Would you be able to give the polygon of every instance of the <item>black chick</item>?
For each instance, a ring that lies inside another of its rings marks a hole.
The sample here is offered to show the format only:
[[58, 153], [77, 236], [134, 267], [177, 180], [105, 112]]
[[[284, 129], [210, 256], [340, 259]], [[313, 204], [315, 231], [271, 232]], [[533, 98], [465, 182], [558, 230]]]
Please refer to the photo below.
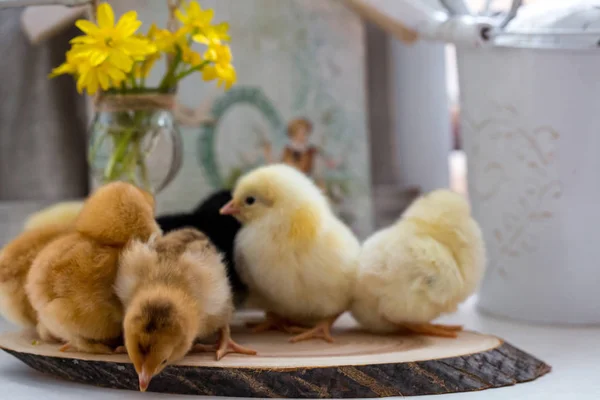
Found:
[[190, 213], [185, 213], [161, 216], [157, 218], [157, 222], [165, 234], [176, 229], [187, 227], [191, 227], [203, 232], [224, 255], [229, 279], [234, 295], [234, 303], [236, 307], [241, 305], [246, 299], [248, 295], [248, 288], [241, 280], [235, 268], [234, 257], [234, 244], [236, 236], [241, 226], [239, 222], [234, 218], [230, 216], [220, 214], [219, 210], [232, 199], [230, 190], [222, 190], [212, 194], [200, 203], [195, 210]]

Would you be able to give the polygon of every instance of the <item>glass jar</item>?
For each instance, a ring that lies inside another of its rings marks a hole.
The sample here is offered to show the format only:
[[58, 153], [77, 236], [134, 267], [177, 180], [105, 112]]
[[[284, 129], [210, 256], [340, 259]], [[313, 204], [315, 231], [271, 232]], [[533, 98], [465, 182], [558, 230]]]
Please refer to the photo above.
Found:
[[182, 143], [180, 133], [173, 114], [174, 96], [156, 93], [144, 94], [104, 95], [96, 104], [96, 111], [91, 127], [88, 160], [96, 184], [103, 184], [114, 181], [126, 181], [155, 194], [165, 188], [175, 177], [181, 167], [182, 157]]

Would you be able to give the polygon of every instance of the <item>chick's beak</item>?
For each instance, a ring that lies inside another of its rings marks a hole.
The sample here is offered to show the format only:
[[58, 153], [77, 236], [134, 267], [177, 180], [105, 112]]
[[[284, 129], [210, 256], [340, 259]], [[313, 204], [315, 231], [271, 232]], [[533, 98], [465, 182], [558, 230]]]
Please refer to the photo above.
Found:
[[139, 374], [139, 387], [141, 392], [145, 392], [147, 389], [149, 385], [152, 378], [152, 374], [145, 368], [147, 367], [143, 367], [142, 371]]
[[232, 200], [220, 209], [220, 214], [223, 215], [236, 215], [240, 213], [240, 210], [233, 200]]

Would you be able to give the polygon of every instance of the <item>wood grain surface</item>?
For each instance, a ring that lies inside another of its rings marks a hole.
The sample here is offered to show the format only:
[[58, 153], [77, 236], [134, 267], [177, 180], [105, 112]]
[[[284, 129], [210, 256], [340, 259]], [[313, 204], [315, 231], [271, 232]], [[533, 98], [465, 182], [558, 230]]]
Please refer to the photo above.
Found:
[[[149, 391], [166, 393], [242, 397], [295, 398], [363, 398], [451, 393], [479, 390], [511, 385], [536, 379], [551, 370], [547, 364], [495, 337], [471, 332], [462, 332], [457, 339], [432, 338], [420, 336], [378, 336], [361, 332], [348, 323], [341, 323], [335, 330], [336, 343], [330, 344], [318, 341], [289, 344], [286, 335], [277, 333], [251, 334], [240, 328], [234, 329], [234, 338], [241, 344], [253, 347], [259, 352], [258, 356], [229, 355], [217, 363], [212, 354], [193, 355], [168, 368], [152, 380]], [[96, 355], [58, 352], [58, 345], [38, 344], [30, 333], [10, 333], [0, 336], [0, 347], [36, 370], [69, 380], [108, 388], [138, 390], [137, 376], [126, 355]]]

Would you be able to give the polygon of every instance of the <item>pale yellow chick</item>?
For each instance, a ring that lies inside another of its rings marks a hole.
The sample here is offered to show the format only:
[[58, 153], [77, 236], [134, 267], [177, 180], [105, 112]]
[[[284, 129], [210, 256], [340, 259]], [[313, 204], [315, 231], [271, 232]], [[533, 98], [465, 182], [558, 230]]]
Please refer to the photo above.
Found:
[[67, 201], [55, 204], [30, 215], [25, 222], [24, 227], [24, 231], [27, 231], [51, 225], [60, 224], [68, 224], [73, 223], [81, 210], [84, 203], [83, 201]]
[[237, 236], [235, 248], [236, 267], [242, 279], [248, 286], [253, 297], [267, 313], [267, 320], [255, 330], [280, 329], [289, 332], [304, 332], [292, 338], [293, 342], [317, 337], [331, 342], [330, 329], [337, 317], [349, 307], [355, 282], [360, 243], [350, 230], [333, 213], [326, 198], [315, 184], [305, 175], [294, 168], [281, 164], [262, 167], [248, 173], [239, 180], [233, 192], [233, 200], [220, 210], [222, 214], [234, 215], [243, 225]]
[[437, 190], [416, 200], [406, 211], [396, 224], [376, 233], [364, 243], [360, 259], [360, 268], [351, 312], [364, 328], [374, 332], [389, 332], [408, 330], [417, 333], [454, 338], [462, 327], [431, 324], [433, 320], [445, 313], [455, 312], [458, 305], [475, 292], [482, 277], [486, 261], [485, 248], [480, 228], [471, 216], [468, 202], [460, 195], [447, 190]]
[[[153, 376], [158, 374], [168, 365], [181, 359], [192, 349], [199, 351], [216, 350], [217, 360], [229, 353], [256, 354], [255, 351], [240, 346], [231, 339], [229, 325], [234, 308], [232, 294], [222, 256], [204, 234], [194, 229], [187, 228], [172, 232], [162, 237], [152, 239], [148, 242], [134, 241], [122, 255], [115, 286], [117, 294], [125, 306], [124, 330], [125, 346], [138, 374], [140, 390], [145, 392]], [[195, 339], [202, 339], [218, 332], [220, 336], [217, 346], [194, 345]]]

